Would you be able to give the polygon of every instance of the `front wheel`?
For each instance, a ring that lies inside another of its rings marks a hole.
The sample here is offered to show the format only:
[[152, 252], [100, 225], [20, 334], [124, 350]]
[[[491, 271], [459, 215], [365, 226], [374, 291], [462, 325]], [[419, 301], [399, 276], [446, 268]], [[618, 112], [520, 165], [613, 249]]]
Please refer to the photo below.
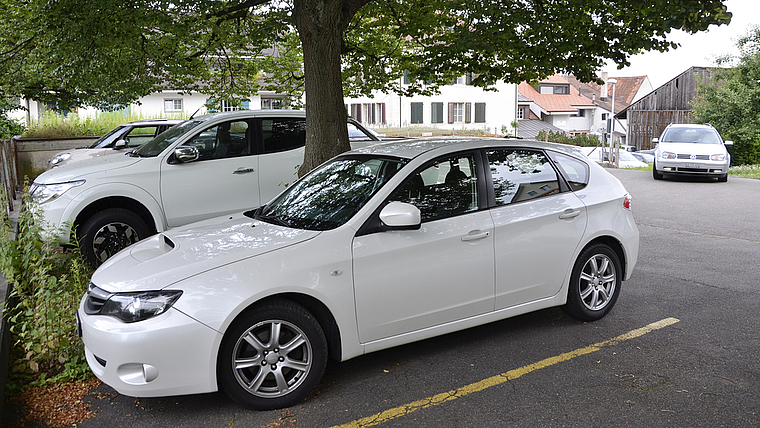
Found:
[[611, 310], [619, 296], [623, 272], [617, 255], [609, 246], [602, 244], [596, 244], [584, 250], [579, 257], [574, 265], [569, 286], [567, 302], [562, 308], [567, 314], [584, 321], [594, 321], [602, 318]]
[[83, 225], [79, 228], [77, 237], [79, 241], [80, 250], [85, 257], [93, 266], [97, 267], [119, 251], [134, 243], [150, 235], [150, 229], [143, 219], [133, 212], [122, 208], [110, 208], [98, 212], [85, 221]]
[[295, 404], [307, 397], [320, 381], [325, 369], [328, 351], [325, 335], [317, 320], [303, 307], [293, 302], [284, 300], [271, 302], [257, 306], [246, 312], [233, 323], [225, 334], [219, 354], [218, 373], [219, 386], [228, 396], [241, 405], [257, 410], [266, 410], [287, 407]]
[[653, 167], [652, 171], [653, 173], [653, 178], [656, 180], [662, 180], [663, 176], [662, 173], [657, 172], [656, 163], [657, 162], [653, 163]]
[[719, 176], [717, 181], [720, 182], [727, 182], [728, 180], [728, 174], [724, 174], [720, 176]]

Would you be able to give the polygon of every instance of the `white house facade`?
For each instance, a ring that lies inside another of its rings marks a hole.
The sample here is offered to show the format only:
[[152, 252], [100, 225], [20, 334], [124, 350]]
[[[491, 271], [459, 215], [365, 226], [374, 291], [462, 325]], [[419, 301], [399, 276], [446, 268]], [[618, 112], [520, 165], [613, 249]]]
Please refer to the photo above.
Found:
[[376, 91], [369, 97], [344, 98], [344, 103], [349, 115], [366, 126], [382, 132], [382, 128], [405, 128], [410, 127], [461, 130], [481, 130], [486, 133], [497, 134], [509, 133], [512, 129], [511, 123], [517, 119], [517, 85], [499, 82], [489, 91], [468, 84], [468, 78], [463, 76], [454, 84], [441, 87], [439, 95], [404, 97], [398, 95]]

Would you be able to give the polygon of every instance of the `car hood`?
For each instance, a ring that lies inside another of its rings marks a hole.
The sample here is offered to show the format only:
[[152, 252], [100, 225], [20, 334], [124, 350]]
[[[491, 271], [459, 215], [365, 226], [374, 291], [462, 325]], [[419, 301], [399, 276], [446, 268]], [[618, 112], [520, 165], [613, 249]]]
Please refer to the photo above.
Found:
[[84, 178], [89, 175], [100, 173], [126, 167], [141, 161], [142, 158], [124, 155], [122, 156], [98, 156], [80, 160], [73, 162], [67, 162], [62, 165], [44, 172], [37, 177], [34, 182], [44, 184], [63, 183]]
[[687, 154], [704, 155], [721, 154], [726, 152], [725, 147], [721, 144], [711, 144], [689, 143], [660, 142], [657, 149], [661, 152], [666, 151], [673, 152], [677, 154]]
[[238, 261], [287, 247], [316, 237], [321, 232], [282, 227], [251, 219], [242, 214], [223, 216], [163, 232], [132, 245], [109, 259], [93, 274], [92, 283], [109, 292], [153, 290], [162, 289], [189, 277]]
[[61, 163], [58, 167], [71, 163], [89, 159], [96, 157], [121, 154], [125, 154], [127, 152], [123, 150], [116, 150], [112, 148], [76, 148], [62, 153], [69, 153], [70, 157], [65, 161]]

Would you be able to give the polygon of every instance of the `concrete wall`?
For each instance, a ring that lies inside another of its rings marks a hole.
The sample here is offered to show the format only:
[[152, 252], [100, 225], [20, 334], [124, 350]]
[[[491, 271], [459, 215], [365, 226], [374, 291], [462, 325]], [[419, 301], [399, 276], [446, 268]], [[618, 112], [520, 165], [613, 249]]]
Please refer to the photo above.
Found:
[[39, 138], [13, 138], [12, 142], [16, 147], [16, 153], [18, 169], [18, 177], [19, 183], [23, 183], [25, 177], [31, 180], [47, 169], [48, 160], [58, 153], [65, 150], [88, 146], [100, 137], [94, 137], [66, 138], [47, 139]]

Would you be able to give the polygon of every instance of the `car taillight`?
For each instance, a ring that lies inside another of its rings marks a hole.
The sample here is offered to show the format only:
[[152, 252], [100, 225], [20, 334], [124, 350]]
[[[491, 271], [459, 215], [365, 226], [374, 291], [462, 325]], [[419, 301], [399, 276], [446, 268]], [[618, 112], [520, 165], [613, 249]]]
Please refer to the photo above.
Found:
[[623, 204], [624, 208], [630, 210], [631, 208], [631, 201], [632, 199], [630, 195], [625, 195], [623, 202]]

